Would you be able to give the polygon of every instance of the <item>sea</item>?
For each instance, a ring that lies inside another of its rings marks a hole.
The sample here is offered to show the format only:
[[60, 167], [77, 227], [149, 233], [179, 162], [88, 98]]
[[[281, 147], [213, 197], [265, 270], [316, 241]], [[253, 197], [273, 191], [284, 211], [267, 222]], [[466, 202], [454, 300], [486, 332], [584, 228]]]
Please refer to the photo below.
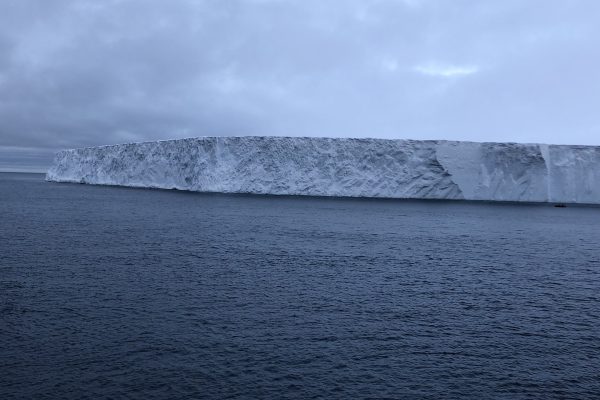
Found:
[[0, 178], [0, 399], [589, 399], [600, 398], [600, 208], [588, 206], [555, 207], [545, 204], [530, 204], [210, 194], [45, 182], [43, 174], [1, 173]]

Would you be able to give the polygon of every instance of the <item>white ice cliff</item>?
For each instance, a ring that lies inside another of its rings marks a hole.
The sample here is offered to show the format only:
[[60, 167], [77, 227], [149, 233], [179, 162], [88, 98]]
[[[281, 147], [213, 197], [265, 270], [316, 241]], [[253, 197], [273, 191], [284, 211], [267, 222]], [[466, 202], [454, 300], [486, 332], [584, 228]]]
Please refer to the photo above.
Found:
[[206, 192], [366, 197], [544, 202], [600, 204], [600, 147], [582, 146], [434, 141], [281, 137], [203, 137], [195, 138], [65, 150], [58, 153], [45, 179], [50, 181], [172, 189]]

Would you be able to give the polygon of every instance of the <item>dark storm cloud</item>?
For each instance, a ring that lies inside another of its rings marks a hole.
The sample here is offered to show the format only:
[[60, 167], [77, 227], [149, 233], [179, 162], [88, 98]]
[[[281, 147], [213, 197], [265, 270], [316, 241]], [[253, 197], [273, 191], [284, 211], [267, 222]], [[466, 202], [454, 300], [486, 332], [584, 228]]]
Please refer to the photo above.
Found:
[[200, 135], [281, 135], [358, 136], [600, 144], [600, 123], [596, 111], [600, 89], [600, 44], [599, 3], [591, 1], [518, 1], [349, 0], [339, 1], [303, 0], [164, 1], [160, 0], [7, 0], [0, 2], [0, 147], [7, 153], [10, 148], [51, 149]]

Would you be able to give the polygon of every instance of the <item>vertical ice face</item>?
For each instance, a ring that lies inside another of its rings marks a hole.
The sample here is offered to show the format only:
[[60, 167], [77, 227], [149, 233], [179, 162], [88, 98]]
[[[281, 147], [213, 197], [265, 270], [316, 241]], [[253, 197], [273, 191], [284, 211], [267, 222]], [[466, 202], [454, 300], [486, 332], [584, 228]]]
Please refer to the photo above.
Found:
[[600, 151], [598, 147], [575, 146], [549, 146], [530, 144], [395, 140], [267, 137], [208, 137], [110, 146], [62, 151], [57, 154], [54, 164], [48, 172], [47, 179], [53, 181], [163, 188], [210, 192], [369, 197], [493, 200], [504, 201], [546, 201], [600, 203]]
[[564, 146], [554, 145], [549, 147], [549, 201], [555, 202], [574, 203], [592, 203], [596, 204], [600, 203], [600, 147], [584, 146]]
[[539, 145], [506, 143], [440, 142], [437, 151], [440, 162], [448, 171], [463, 192], [465, 199], [476, 200], [521, 201], [542, 202], [547, 201], [548, 176], [545, 161]]

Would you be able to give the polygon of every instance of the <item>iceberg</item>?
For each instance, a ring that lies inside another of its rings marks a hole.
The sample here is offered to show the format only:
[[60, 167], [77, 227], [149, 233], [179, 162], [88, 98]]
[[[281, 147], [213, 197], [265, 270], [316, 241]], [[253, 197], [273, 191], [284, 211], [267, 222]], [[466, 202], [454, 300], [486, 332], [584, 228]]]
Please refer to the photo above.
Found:
[[71, 149], [58, 152], [46, 176], [47, 181], [183, 190], [205, 192], [324, 196], [540, 202], [600, 204], [600, 147], [534, 144], [461, 142], [457, 141], [295, 137], [247, 137], [205, 137]]

